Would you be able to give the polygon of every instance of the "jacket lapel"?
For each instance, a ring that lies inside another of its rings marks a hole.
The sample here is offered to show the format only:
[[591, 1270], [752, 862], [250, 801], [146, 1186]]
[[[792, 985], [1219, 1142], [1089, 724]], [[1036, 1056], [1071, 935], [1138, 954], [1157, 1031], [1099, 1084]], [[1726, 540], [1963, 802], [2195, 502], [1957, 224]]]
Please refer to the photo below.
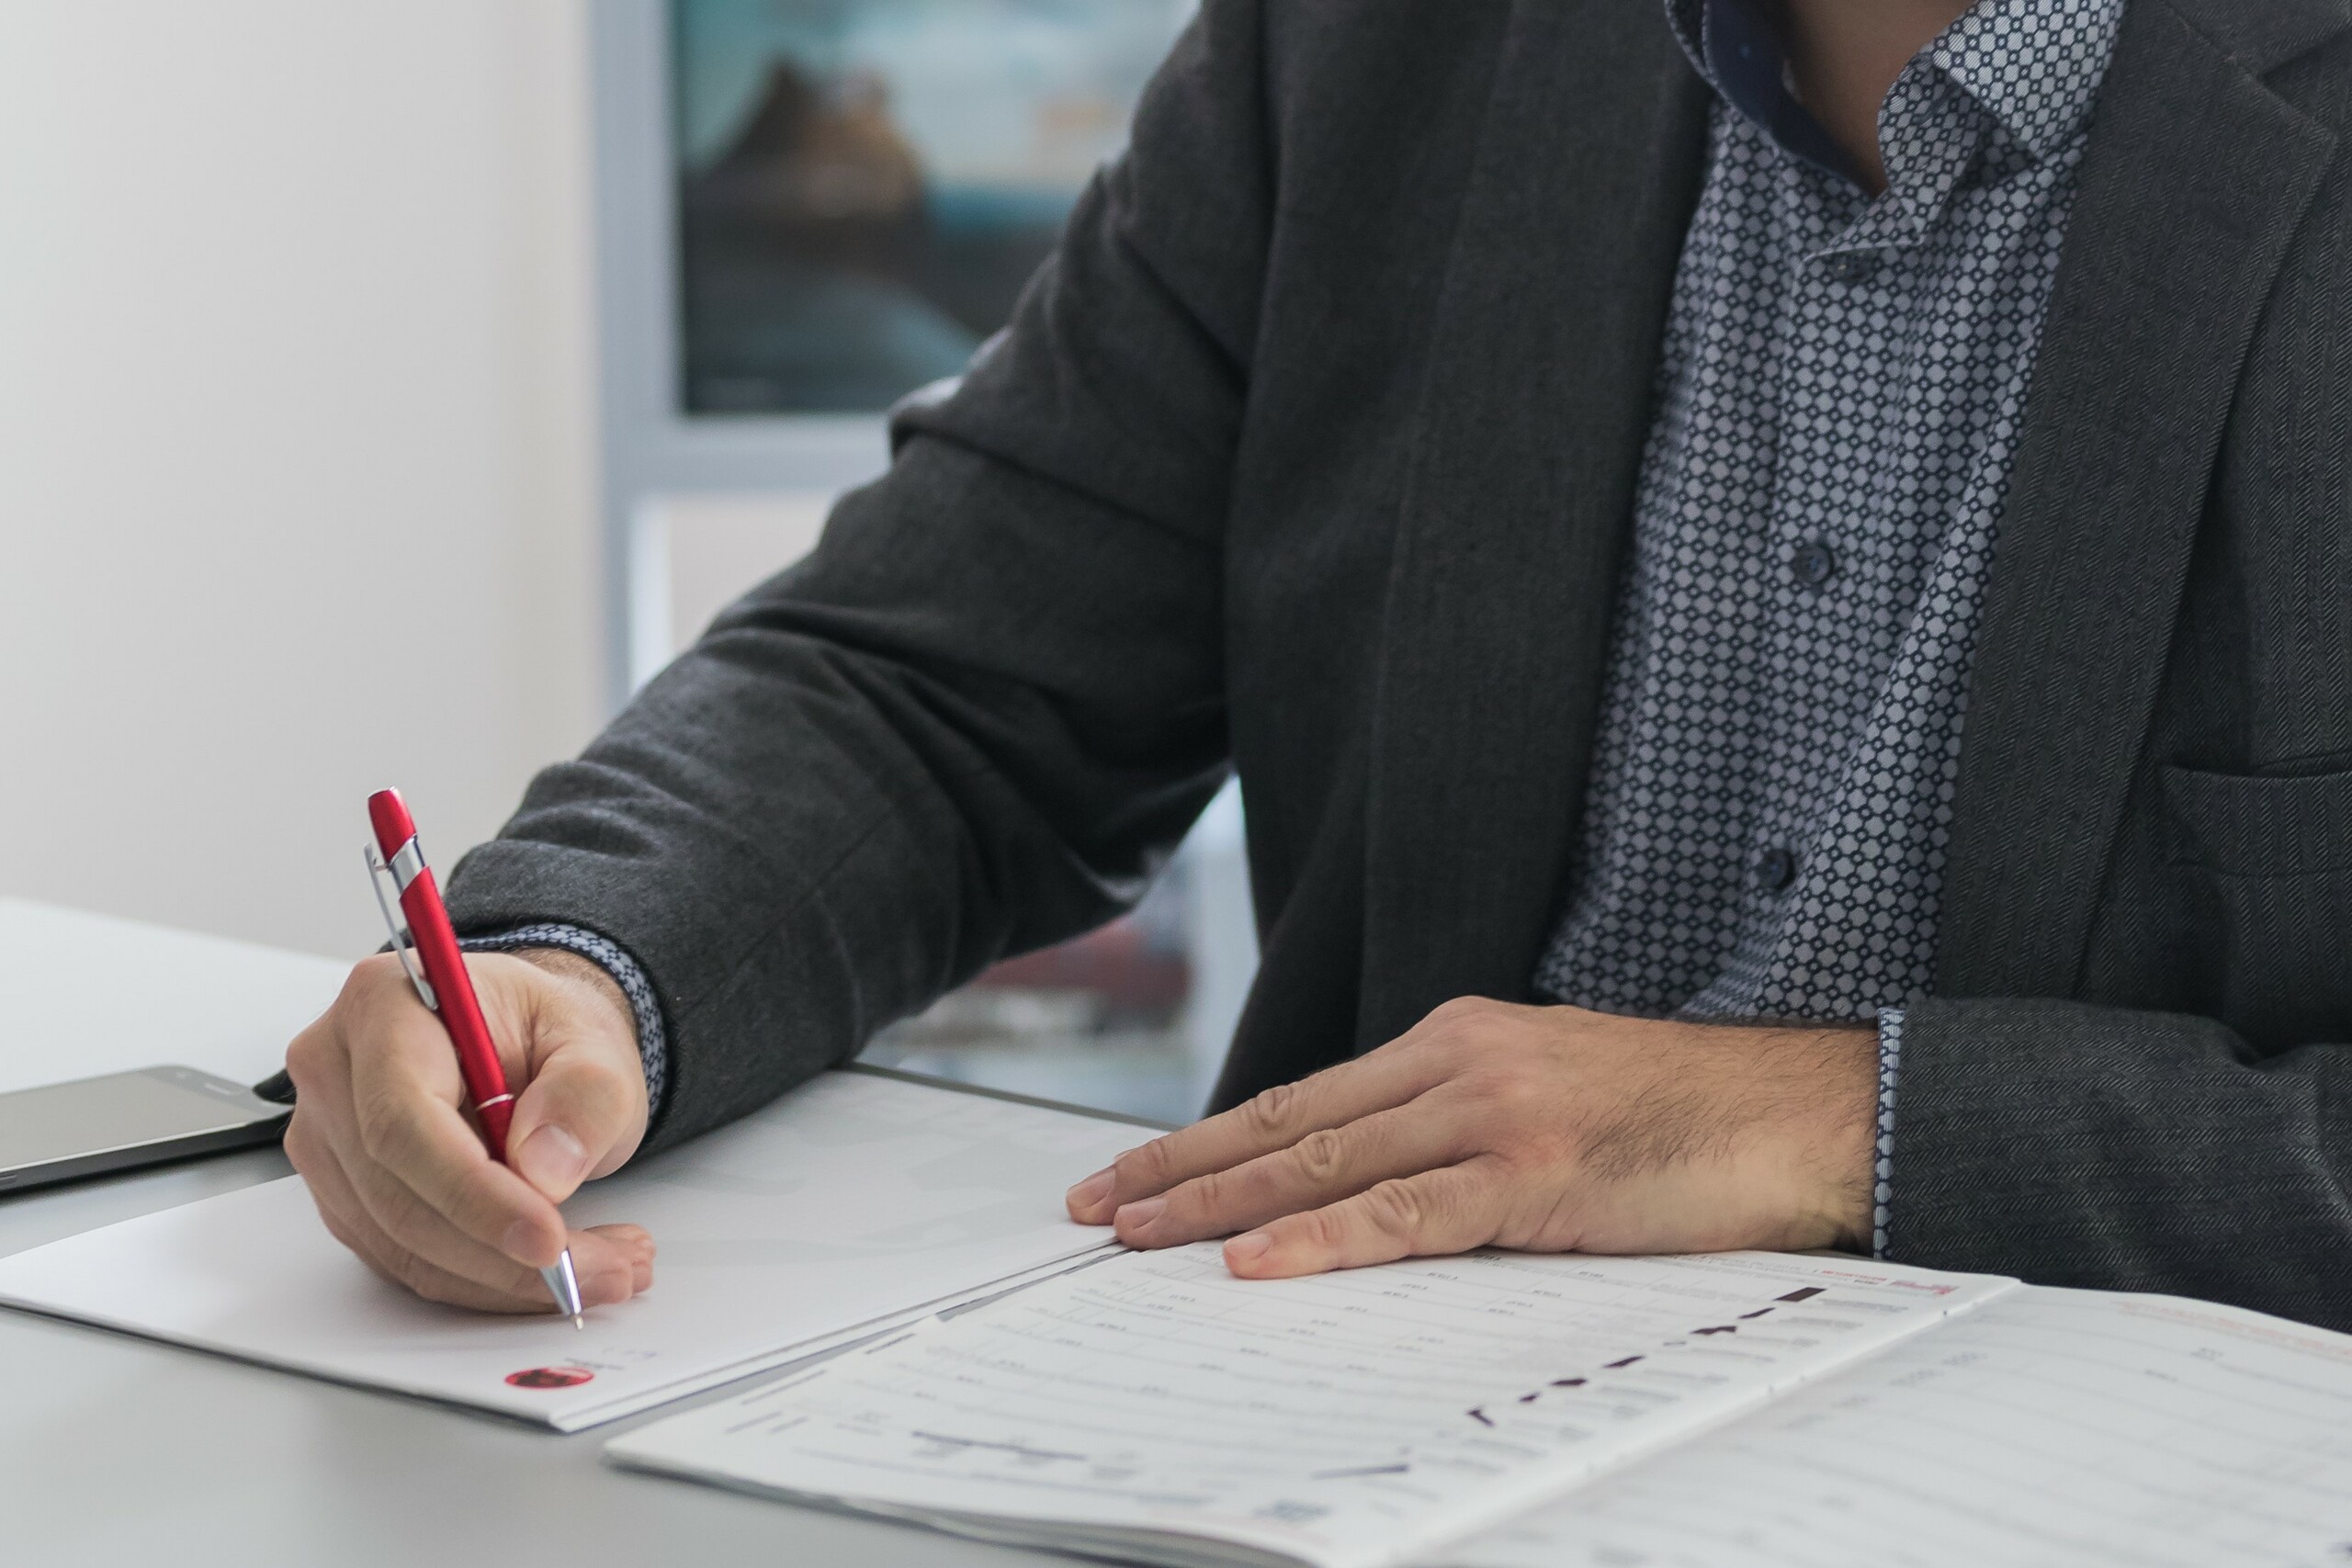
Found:
[[2346, 0], [2139, 0], [2129, 9], [2101, 100], [2049, 315], [1978, 649], [1956, 793], [1938, 987], [1944, 995], [2072, 995], [2132, 778], [2142, 756], [2238, 374], [2292, 234], [2336, 148], [2334, 135], [2269, 92], [2260, 73], [2347, 26]]
[[1442, 290], [1433, 360], [1389, 583], [1367, 793], [1364, 960], [1357, 1029], [1359, 1049], [1392, 1037], [1450, 996], [1525, 994], [1553, 909], [1585, 785], [1620, 557], [1649, 415], [1657, 357], [1679, 249], [1698, 192], [1707, 93], [1681, 54], [1655, 0], [1523, 0], [1515, 7]]

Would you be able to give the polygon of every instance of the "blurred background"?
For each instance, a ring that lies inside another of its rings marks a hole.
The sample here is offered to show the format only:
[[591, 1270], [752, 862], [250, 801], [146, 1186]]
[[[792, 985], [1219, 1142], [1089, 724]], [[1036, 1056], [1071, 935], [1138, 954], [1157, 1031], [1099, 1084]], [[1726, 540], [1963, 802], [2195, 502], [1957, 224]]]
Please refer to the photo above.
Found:
[[[381, 935], [359, 871], [364, 794], [388, 782], [408, 790], [441, 863], [492, 833], [537, 765], [572, 751], [728, 600], [808, 549], [834, 497], [884, 468], [883, 410], [961, 366], [1001, 324], [1093, 168], [1122, 147], [1136, 99], [1193, 0], [14, 0], [0, 7], [0, 892], [339, 957], [369, 951]], [[866, 1059], [1173, 1120], [1197, 1112], [1255, 965], [1238, 800], [1227, 792], [1135, 916], [1072, 945], [1011, 963], [876, 1042]]]

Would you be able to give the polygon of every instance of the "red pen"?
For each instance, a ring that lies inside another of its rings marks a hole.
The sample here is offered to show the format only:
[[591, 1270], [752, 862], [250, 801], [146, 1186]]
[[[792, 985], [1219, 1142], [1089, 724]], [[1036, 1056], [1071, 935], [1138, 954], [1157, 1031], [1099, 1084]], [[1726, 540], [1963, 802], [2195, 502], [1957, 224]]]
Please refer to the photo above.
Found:
[[[463, 1078], [492, 1158], [506, 1164], [506, 1143], [514, 1100], [432, 872], [424, 858], [413, 822], [398, 790], [385, 789], [369, 795], [368, 807], [375, 840], [367, 853], [371, 883], [391, 933], [394, 950], [424, 1006], [440, 1019], [453, 1043]], [[571, 1255], [567, 1247], [555, 1264], [538, 1270], [560, 1311], [584, 1329], [583, 1309]], [[402, 920], [395, 919], [379, 879], [388, 872], [394, 883]]]

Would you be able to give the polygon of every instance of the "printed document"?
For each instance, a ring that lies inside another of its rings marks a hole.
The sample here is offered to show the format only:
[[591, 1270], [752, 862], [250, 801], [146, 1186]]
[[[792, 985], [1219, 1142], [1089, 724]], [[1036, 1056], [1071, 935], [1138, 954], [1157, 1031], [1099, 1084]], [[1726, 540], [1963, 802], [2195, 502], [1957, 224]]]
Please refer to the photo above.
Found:
[[1807, 1257], [1602, 1258], [1485, 1254], [1288, 1281], [1240, 1282], [1203, 1248], [1111, 1257], [948, 1321], [932, 1321], [607, 1444], [617, 1462], [778, 1496], [823, 1502], [979, 1537], [1156, 1563], [1454, 1568], [2310, 1568], [2352, 1561], [2352, 1338], [2236, 1309], [2163, 1297], [2028, 1288], [2008, 1280]]
[[1173, 1563], [1291, 1559], [1340, 1568], [1396, 1562], [1524, 1509], [1587, 1475], [1730, 1416], [2014, 1286], [2003, 1280], [1770, 1254], [1625, 1259], [1491, 1253], [1280, 1281], [1234, 1280], [1211, 1244], [1159, 1253], [1118, 1255], [950, 1322], [934, 1322], [753, 1393], [628, 1435], [607, 1449], [621, 1462], [910, 1517], [976, 1535]]
[[0, 1260], [0, 1303], [342, 1381], [492, 1409], [571, 1431], [864, 1337], [1052, 1272], [1108, 1246], [1108, 1230], [1071, 1224], [1061, 1201], [1068, 1185], [1153, 1134], [1134, 1124], [859, 1071], [826, 1074], [755, 1115], [583, 1188], [564, 1212], [573, 1226], [629, 1220], [646, 1225], [658, 1244], [654, 1289], [625, 1304], [590, 1309], [584, 1334], [553, 1315], [501, 1317], [433, 1304], [379, 1280], [325, 1233], [298, 1177], [111, 1225]]
[[1458, 1568], [1739, 1568], [2131, 1564], [2134, 1568], [2310, 1568], [2352, 1562], [2352, 1339], [2233, 1309], [2165, 1298], [2030, 1288], [2017, 1292], [1728, 1427], [1441, 1555]]

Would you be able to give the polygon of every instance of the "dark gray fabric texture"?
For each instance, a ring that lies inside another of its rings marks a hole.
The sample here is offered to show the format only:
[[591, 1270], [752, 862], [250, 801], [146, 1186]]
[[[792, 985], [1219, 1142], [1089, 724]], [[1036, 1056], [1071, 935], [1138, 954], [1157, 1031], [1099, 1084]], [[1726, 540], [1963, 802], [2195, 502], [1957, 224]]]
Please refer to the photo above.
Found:
[[[1452, 996], [1522, 997], [1566, 887], [1667, 301], [1700, 176], [1705, 96], [1654, 6], [1566, 0], [1435, 6], [1358, 0], [1212, 0], [1147, 98], [1130, 154], [1097, 183], [1003, 336], [950, 399], [901, 415], [893, 472], [842, 504], [815, 556], [735, 605], [579, 760], [543, 773], [508, 829], [452, 878], [461, 930], [561, 919], [607, 934], [646, 966], [672, 1030], [657, 1147], [743, 1113], [1001, 955], [1084, 930], [1128, 900], [1231, 764], [1245, 785], [1264, 964], [1218, 1095], [1226, 1102], [1382, 1043]], [[2170, 1289], [2352, 1328], [2352, 0], [2132, 0], [2090, 138], [1996, 557], [1962, 750], [1935, 992], [1905, 1022], [1891, 1256], [2057, 1281]]]

